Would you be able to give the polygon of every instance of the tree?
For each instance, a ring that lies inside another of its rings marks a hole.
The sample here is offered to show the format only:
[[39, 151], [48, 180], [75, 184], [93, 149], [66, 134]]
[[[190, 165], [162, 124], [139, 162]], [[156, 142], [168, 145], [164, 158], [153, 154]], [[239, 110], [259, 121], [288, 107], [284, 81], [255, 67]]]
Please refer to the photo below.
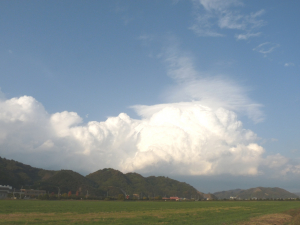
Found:
[[68, 193], [68, 197], [71, 197], [72, 196], [72, 192], [70, 190]]
[[125, 200], [125, 198], [123, 194], [119, 194], [118, 196], [118, 200], [123, 200], [121, 201]]
[[162, 197], [161, 196], [157, 196], [153, 199], [158, 200], [162, 200]]
[[57, 198], [54, 192], [52, 192], [49, 197], [50, 200], [54, 200], [57, 199]]

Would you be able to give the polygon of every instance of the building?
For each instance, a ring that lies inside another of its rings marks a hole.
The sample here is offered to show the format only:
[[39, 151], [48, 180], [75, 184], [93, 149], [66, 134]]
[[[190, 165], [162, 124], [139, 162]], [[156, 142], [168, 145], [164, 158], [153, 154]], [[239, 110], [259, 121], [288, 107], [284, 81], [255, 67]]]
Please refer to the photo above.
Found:
[[133, 198], [135, 199], [139, 199], [140, 197], [140, 195], [138, 194], [133, 194]]
[[170, 200], [174, 200], [179, 201], [181, 199], [178, 197], [170, 197]]
[[0, 185], [0, 199], [4, 199], [8, 197], [7, 196], [10, 192], [11, 194], [12, 188], [12, 187], [8, 185]]
[[26, 196], [34, 196], [45, 195], [46, 193], [46, 191], [45, 190], [41, 190], [25, 189], [21, 189], [21, 193], [25, 195]]

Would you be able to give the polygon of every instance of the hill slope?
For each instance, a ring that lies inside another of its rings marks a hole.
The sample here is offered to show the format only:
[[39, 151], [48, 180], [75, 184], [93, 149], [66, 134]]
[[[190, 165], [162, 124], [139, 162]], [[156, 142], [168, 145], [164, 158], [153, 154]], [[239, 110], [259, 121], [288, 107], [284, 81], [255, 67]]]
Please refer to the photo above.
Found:
[[252, 188], [245, 190], [239, 189], [213, 193], [220, 199], [224, 198], [229, 199], [231, 196], [243, 199], [257, 198], [260, 199], [267, 199], [276, 198], [274, 199], [281, 198], [285, 199], [288, 198], [297, 198], [298, 196], [283, 189], [277, 187], [273, 188], [258, 187], [256, 188]]
[[223, 191], [214, 193], [215, 196], [219, 199], [228, 199], [232, 196], [233, 197], [235, 197], [244, 190], [240, 189], [235, 189], [233, 190]]
[[146, 178], [139, 174], [135, 173], [130, 173], [124, 174], [118, 170], [108, 169], [99, 170], [84, 177], [84, 176], [71, 170], [51, 171], [32, 167], [13, 160], [9, 160], [0, 157], [0, 184], [5, 185], [10, 185], [16, 188], [28, 188], [45, 190], [51, 192], [57, 193], [59, 187], [61, 193], [66, 193], [70, 191], [74, 194], [77, 191], [84, 195], [88, 191], [90, 195], [101, 196], [107, 195], [112, 196], [116, 196], [125, 192], [130, 195], [136, 194], [140, 197], [167, 196], [174, 196], [190, 198], [196, 198], [201, 197], [195, 188], [188, 184], [171, 179], [167, 177], [160, 176], [160, 177], [151, 176]]
[[73, 194], [77, 192], [78, 190], [80, 194], [85, 195], [87, 192], [91, 195], [100, 195], [101, 193], [98, 189], [98, 185], [94, 182], [88, 179], [80, 174], [75, 172], [71, 170], [60, 170], [62, 171], [57, 171], [54, 175], [49, 178], [45, 180], [39, 181], [34, 185], [40, 189], [47, 190], [50, 192], [55, 192], [55, 194], [58, 190], [58, 186], [60, 189], [61, 193], [68, 193], [70, 190]]
[[93, 181], [99, 185], [99, 189], [108, 192], [108, 196], [109, 195], [125, 192], [130, 195], [134, 194], [138, 194], [140, 197], [145, 196], [143, 197], [164, 196], [175, 196], [182, 197], [191, 198], [191, 196], [195, 198], [198, 197], [197, 190], [192, 186], [185, 183], [174, 180], [167, 177], [160, 176], [160, 177], [151, 176], [146, 178], [136, 173], [130, 173], [124, 174], [117, 170], [111, 169], [102, 169], [104, 170], [99, 170], [86, 176], [89, 179]]
[[3, 158], [0, 157], [0, 184], [4, 184], [10, 185], [16, 188], [20, 188], [23, 186], [30, 186], [34, 184], [35, 182], [40, 181], [47, 179], [55, 174], [55, 171], [45, 170], [37, 168], [32, 167], [16, 161]]

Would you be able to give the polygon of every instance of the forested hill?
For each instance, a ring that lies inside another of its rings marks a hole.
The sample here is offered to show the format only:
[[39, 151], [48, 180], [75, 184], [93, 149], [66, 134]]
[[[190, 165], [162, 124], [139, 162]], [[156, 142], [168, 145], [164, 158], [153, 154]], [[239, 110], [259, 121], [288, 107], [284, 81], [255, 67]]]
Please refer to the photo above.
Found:
[[218, 192], [214, 193], [214, 195], [218, 197], [220, 199], [229, 199], [230, 197], [234, 197], [242, 199], [258, 198], [259, 199], [275, 199], [280, 198], [284, 199], [289, 198], [298, 198], [298, 196], [283, 189], [276, 187], [274, 188], [258, 187], [256, 188], [251, 188], [246, 190], [238, 189], [226, 191]]
[[164, 197], [177, 196], [187, 198], [200, 198], [203, 196], [200, 196], [195, 188], [188, 184], [171, 179], [167, 177], [159, 176], [160, 177], [151, 176], [146, 178], [136, 173], [130, 173], [124, 174], [117, 170], [111, 169], [104, 169], [87, 175], [87, 178], [97, 183], [101, 190], [106, 190], [109, 192], [114, 193], [122, 191], [126, 192], [126, 194], [136, 194], [147, 197], [160, 196]]
[[59, 187], [62, 194], [71, 191], [74, 195], [77, 191], [83, 194], [88, 193], [95, 196], [102, 196], [106, 195], [113, 196], [117, 196], [125, 192], [127, 194], [132, 196], [145, 197], [161, 196], [164, 197], [176, 196], [186, 198], [202, 198], [201, 194], [193, 187], [191, 185], [168, 178], [163, 176], [157, 177], [154, 176], [146, 177], [136, 173], [130, 173], [124, 174], [118, 170], [108, 169], [99, 170], [86, 176], [86, 177], [76, 172], [69, 170], [51, 171], [32, 167], [16, 161], [3, 158], [0, 157], [0, 185], [10, 185], [16, 188], [28, 188], [46, 190], [50, 192], [57, 192]]
[[10, 185], [14, 187], [15, 188], [20, 188], [23, 186], [29, 186], [34, 184], [35, 182], [45, 180], [47, 179], [56, 173], [56, 171], [45, 170], [32, 167], [16, 161], [3, 158], [0, 157], [0, 185]]

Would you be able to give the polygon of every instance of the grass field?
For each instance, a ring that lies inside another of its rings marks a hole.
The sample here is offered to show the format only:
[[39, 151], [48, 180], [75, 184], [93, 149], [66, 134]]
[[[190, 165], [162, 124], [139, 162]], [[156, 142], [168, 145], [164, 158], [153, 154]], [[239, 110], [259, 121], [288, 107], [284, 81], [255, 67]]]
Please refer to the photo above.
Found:
[[[288, 224], [300, 224], [296, 221], [299, 219], [300, 205], [300, 201], [210, 201], [188, 202], [155, 202], [147, 201], [143, 202], [125, 201], [50, 201], [28, 200], [0, 200], [0, 224], [207, 224]], [[265, 221], [261, 223], [259, 221]]]

